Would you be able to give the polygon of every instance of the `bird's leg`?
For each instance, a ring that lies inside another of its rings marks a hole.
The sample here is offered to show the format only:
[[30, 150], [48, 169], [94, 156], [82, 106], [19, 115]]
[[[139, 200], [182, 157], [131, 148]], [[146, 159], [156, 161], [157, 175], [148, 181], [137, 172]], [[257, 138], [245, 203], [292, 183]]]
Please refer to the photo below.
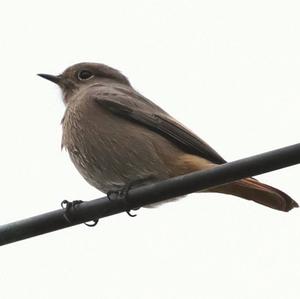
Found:
[[[71, 208], [73, 208], [78, 205], [79, 205], [84, 202], [80, 200], [76, 200], [71, 202], [67, 200], [63, 200], [61, 203], [61, 206], [64, 211], [63, 217], [71, 224], [73, 223], [72, 215], [71, 210]], [[100, 219], [91, 220], [94, 222], [90, 224], [88, 223], [83, 223], [86, 225], [90, 227], [96, 226], [99, 220]]]
[[[107, 192], [107, 196], [109, 200], [120, 199], [123, 204], [125, 208], [126, 213], [131, 217], [135, 217], [136, 215], [137, 214], [132, 214], [130, 210], [130, 205], [128, 201], [128, 193], [131, 188], [143, 185], [146, 183], [153, 181], [154, 178], [151, 176], [144, 178], [133, 181], [126, 184], [120, 189], [115, 191], [109, 191]], [[139, 208], [135, 209], [133, 210], [139, 210], [137, 209]]]

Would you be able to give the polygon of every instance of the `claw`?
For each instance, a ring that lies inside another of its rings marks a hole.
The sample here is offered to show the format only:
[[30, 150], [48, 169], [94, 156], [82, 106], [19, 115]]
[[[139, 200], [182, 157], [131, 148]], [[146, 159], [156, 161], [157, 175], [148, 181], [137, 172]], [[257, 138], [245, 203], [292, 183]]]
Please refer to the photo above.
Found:
[[107, 194], [107, 198], [112, 201], [116, 199], [120, 199], [123, 204], [125, 208], [126, 213], [131, 217], [136, 217], [137, 215], [135, 214], [131, 214], [128, 201], [127, 199], [128, 195], [128, 191], [129, 191], [131, 186], [127, 185], [125, 187], [119, 190], [115, 191], [109, 191]]
[[73, 201], [71, 202], [67, 200], [63, 200], [61, 203], [61, 206], [64, 211], [63, 217], [71, 224], [73, 222], [72, 219], [72, 214], [70, 212], [71, 208], [76, 207], [74, 206], [78, 205], [84, 201], [79, 200]]
[[95, 219], [97, 220], [92, 220], [93, 222], [94, 223], [90, 223], [90, 224], [86, 222], [84, 224], [89, 227], [93, 227], [97, 225], [99, 221], [99, 219]]
[[[71, 224], [73, 223], [72, 217], [71, 208], [74, 208], [75, 206], [80, 204], [84, 202], [80, 200], [76, 200], [71, 202], [67, 200], [63, 200], [61, 203], [61, 206], [64, 211], [63, 217]], [[83, 223], [87, 226], [92, 227], [96, 226], [99, 220], [100, 219], [91, 220], [94, 222], [90, 224], [88, 223]]]
[[112, 200], [119, 199], [122, 201], [125, 208], [126, 213], [131, 217], [135, 217], [137, 216], [136, 214], [132, 214], [129, 207], [130, 206], [128, 200], [128, 193], [129, 191], [133, 186], [140, 185], [146, 182], [151, 181], [155, 178], [151, 177], [153, 176], [149, 176], [149, 177], [141, 179], [139, 179], [124, 185], [124, 187], [118, 190], [114, 191], [108, 191], [107, 196], [109, 200]]
[[138, 215], [136, 214], [131, 214], [131, 211], [130, 210], [125, 212], [131, 217], [135, 217]]

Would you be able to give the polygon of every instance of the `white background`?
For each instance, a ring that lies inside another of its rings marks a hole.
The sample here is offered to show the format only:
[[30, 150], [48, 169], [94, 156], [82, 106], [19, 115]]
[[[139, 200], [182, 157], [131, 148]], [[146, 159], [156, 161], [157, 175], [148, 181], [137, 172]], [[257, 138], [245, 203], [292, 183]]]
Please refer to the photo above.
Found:
[[[101, 62], [122, 70], [140, 92], [157, 103], [203, 138], [229, 161], [299, 142], [300, 76], [300, 22], [298, 1], [46, 1], [27, 1], [2, 2], [0, 13], [0, 60], [1, 104], [0, 117], [1, 201], [0, 218], [2, 224], [58, 208], [62, 199], [87, 200], [100, 197], [99, 192], [87, 184], [77, 173], [66, 153], [60, 151], [60, 121], [64, 110], [58, 87], [36, 76], [40, 72], [58, 74], [71, 64], [84, 61]], [[300, 210], [294, 210], [289, 213], [283, 213], [234, 197], [215, 194], [197, 194], [156, 209], [140, 209], [136, 218], [130, 218], [125, 214], [104, 218], [95, 229], [91, 229], [83, 225], [1, 247], [0, 252], [0, 299], [21, 298], [25, 299], [48, 298], [165, 298], [300, 298]], [[300, 201], [299, 165], [282, 170], [263, 175], [260, 179], [285, 191]]]

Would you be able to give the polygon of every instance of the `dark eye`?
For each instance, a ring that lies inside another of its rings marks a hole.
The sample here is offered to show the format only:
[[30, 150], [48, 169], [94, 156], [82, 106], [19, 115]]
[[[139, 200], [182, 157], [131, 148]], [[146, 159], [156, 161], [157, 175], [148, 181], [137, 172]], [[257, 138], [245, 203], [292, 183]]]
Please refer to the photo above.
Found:
[[78, 79], [81, 80], [87, 80], [93, 77], [94, 76], [91, 72], [86, 70], [83, 70], [79, 72], [78, 75]]

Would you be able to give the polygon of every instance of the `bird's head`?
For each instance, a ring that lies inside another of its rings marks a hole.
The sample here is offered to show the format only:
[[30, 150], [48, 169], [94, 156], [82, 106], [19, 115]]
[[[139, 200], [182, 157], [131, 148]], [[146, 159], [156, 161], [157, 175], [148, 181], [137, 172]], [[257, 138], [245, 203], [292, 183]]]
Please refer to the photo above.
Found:
[[59, 85], [63, 93], [64, 97], [64, 102], [67, 103], [69, 97], [73, 95], [75, 91], [87, 86], [98, 83], [109, 84], [112, 82], [126, 85], [130, 87], [130, 83], [126, 77], [122, 73], [115, 69], [103, 64], [95, 63], [85, 63], [76, 64], [68, 68], [60, 75], [38, 74], [42, 78], [49, 80]]

